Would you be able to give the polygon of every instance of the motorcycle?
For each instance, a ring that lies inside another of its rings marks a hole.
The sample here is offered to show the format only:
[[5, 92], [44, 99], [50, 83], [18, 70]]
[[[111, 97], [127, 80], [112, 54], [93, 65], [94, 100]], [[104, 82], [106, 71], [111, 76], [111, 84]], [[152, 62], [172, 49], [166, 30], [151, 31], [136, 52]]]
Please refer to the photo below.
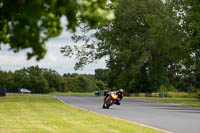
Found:
[[117, 95], [112, 92], [113, 93], [110, 93], [108, 97], [104, 100], [103, 108], [108, 109], [109, 109], [109, 107], [113, 105], [116, 101], [117, 99], [118, 101], [118, 95]]

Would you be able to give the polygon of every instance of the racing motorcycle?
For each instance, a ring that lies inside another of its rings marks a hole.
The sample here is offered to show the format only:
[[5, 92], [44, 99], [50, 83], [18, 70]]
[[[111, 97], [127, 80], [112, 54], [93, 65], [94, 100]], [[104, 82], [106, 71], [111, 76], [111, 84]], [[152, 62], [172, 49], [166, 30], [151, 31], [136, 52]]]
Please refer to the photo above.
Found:
[[118, 95], [117, 95], [112, 92], [113, 93], [110, 93], [108, 97], [104, 100], [103, 108], [108, 109], [109, 109], [109, 107], [113, 105], [116, 101], [117, 99], [118, 101]]

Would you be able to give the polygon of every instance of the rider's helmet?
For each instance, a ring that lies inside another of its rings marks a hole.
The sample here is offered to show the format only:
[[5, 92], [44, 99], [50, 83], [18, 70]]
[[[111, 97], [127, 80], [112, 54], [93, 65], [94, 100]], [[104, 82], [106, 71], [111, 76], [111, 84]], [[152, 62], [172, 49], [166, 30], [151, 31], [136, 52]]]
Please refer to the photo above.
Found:
[[123, 89], [119, 89], [119, 91], [122, 95], [124, 92], [124, 90]]

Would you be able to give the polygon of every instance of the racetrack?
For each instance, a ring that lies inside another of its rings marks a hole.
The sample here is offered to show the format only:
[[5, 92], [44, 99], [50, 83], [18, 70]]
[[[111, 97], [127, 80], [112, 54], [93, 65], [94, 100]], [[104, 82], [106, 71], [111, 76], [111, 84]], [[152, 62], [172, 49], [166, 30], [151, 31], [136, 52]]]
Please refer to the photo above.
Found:
[[116, 105], [112, 105], [110, 109], [102, 109], [103, 99], [103, 97], [83, 97], [61, 96], [55, 96], [59, 99], [69, 104], [94, 112], [103, 114], [108, 115], [122, 119], [131, 121], [143, 124], [149, 126], [176, 133], [200, 133], [200, 109], [189, 107], [163, 103], [159, 103], [148, 101], [139, 100], [127, 98], [124, 98], [120, 106]]

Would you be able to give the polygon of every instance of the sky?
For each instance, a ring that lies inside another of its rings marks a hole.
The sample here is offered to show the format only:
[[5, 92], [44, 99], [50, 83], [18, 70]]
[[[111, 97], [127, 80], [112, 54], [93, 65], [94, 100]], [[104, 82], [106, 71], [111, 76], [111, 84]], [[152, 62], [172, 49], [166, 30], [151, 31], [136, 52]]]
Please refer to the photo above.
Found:
[[[68, 44], [72, 44], [73, 42], [71, 39], [71, 33], [64, 30], [61, 35], [55, 38], [51, 39], [46, 43], [47, 49], [46, 57], [38, 62], [35, 58], [28, 60], [26, 55], [27, 51], [30, 51], [30, 49], [19, 51], [21, 52], [15, 53], [13, 51], [9, 50], [9, 45], [1, 45], [0, 56], [0, 64], [1, 70], [10, 71], [14, 71], [20, 69], [24, 67], [35, 66], [37, 65], [42, 68], [47, 68], [55, 70], [60, 74], [62, 75], [65, 73], [75, 73], [90, 74], [94, 74], [94, 70], [98, 68], [105, 68], [106, 64], [105, 63], [105, 59], [100, 60], [86, 66], [81, 70], [76, 71], [74, 70], [74, 66], [76, 61], [75, 58], [68, 58], [63, 56], [60, 52], [60, 48]], [[63, 18], [61, 19], [63, 27], [66, 23], [66, 20]], [[81, 44], [76, 44], [79, 45]]]

